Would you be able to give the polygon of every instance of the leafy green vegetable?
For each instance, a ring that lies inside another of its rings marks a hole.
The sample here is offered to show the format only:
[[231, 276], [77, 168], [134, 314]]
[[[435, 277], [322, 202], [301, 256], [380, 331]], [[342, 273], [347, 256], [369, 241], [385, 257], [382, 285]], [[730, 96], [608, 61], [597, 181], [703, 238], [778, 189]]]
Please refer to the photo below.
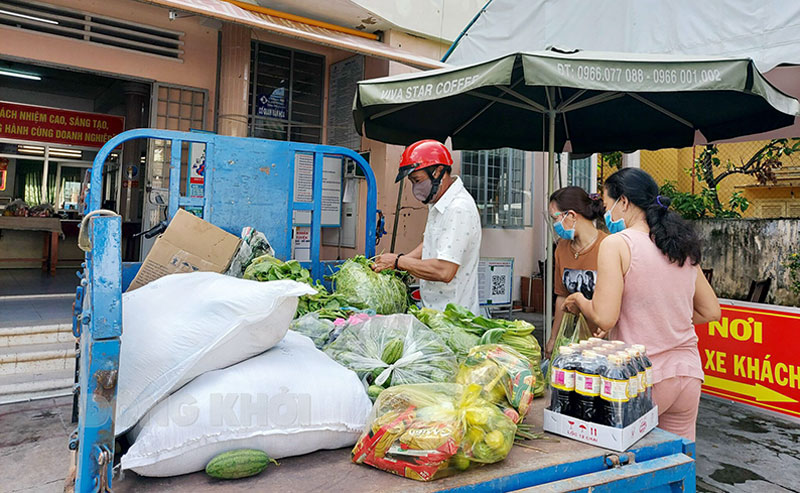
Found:
[[416, 305], [411, 305], [409, 312], [435, 332], [443, 339], [445, 343], [456, 355], [459, 361], [463, 361], [468, 354], [471, 348], [480, 344], [480, 338], [476, 335], [466, 330], [464, 326], [460, 324], [456, 321], [448, 317], [442, 312], [429, 308], [417, 308]]
[[321, 283], [313, 280], [308, 270], [295, 260], [284, 262], [268, 255], [264, 255], [255, 259], [247, 268], [244, 275], [244, 279], [255, 280], [264, 282], [287, 279], [305, 283], [317, 289], [317, 294], [303, 296], [299, 298], [297, 311], [295, 317], [301, 317], [308, 313], [317, 312], [320, 318], [330, 320], [347, 317], [349, 304], [344, 296], [329, 293]]
[[377, 273], [372, 270], [371, 261], [362, 256], [357, 256], [344, 262], [339, 269], [331, 277], [335, 284], [335, 294], [343, 297], [350, 306], [361, 309], [371, 309], [380, 314], [405, 313], [408, 307], [408, 296], [407, 287], [401, 276], [404, 275], [392, 270], [388, 270]]

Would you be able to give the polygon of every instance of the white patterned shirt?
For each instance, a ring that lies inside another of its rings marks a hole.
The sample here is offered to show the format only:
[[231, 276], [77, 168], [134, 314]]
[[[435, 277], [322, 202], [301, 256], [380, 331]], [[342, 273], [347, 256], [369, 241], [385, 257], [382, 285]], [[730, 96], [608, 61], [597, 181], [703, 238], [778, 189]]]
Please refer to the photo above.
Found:
[[423, 260], [434, 258], [454, 263], [459, 265], [456, 275], [449, 283], [420, 280], [420, 289], [423, 306], [443, 311], [448, 303], [464, 306], [475, 314], [479, 314], [478, 289], [478, 268], [482, 233], [479, 213], [473, 197], [468, 193], [459, 177], [453, 177], [454, 181], [440, 199], [434, 204], [428, 205], [429, 211], [424, 235], [422, 256]]

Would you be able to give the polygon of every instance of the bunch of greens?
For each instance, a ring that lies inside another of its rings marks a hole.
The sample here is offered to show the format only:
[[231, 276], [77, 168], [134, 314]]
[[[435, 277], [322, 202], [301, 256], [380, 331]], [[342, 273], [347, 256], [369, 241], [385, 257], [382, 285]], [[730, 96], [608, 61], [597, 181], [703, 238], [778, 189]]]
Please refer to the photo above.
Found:
[[269, 255], [264, 255], [253, 260], [247, 267], [244, 274], [244, 279], [261, 281], [261, 282], [287, 279], [305, 283], [313, 286], [314, 284], [309, 271], [301, 266], [299, 262], [295, 260], [284, 262], [276, 258]]
[[530, 361], [536, 381], [533, 394], [538, 397], [544, 394], [545, 381], [540, 367], [541, 363], [541, 348], [533, 334], [534, 326], [522, 320], [491, 319], [481, 316], [476, 316], [464, 307], [448, 303], [443, 314], [445, 319], [454, 325], [461, 327], [467, 332], [480, 338], [478, 344], [505, 344], [518, 351]]
[[471, 348], [480, 344], [480, 336], [469, 331], [458, 320], [453, 320], [444, 313], [434, 309], [428, 308], [419, 308], [413, 304], [408, 311], [415, 316], [415, 317], [439, 335], [445, 343], [456, 355], [460, 363], [467, 357]]
[[335, 284], [335, 294], [343, 297], [350, 306], [361, 309], [371, 309], [380, 314], [386, 315], [398, 313], [405, 313], [408, 307], [408, 295], [407, 286], [404, 280], [408, 273], [395, 271], [391, 269], [376, 273], [371, 269], [372, 261], [360, 255], [344, 262], [339, 269], [331, 277]]
[[335, 293], [329, 293], [325, 287], [318, 281], [313, 280], [308, 270], [302, 267], [298, 261], [292, 260], [285, 262], [268, 255], [264, 255], [253, 260], [245, 270], [244, 279], [266, 282], [287, 279], [305, 283], [317, 289], [317, 294], [299, 297], [297, 311], [294, 317], [301, 317], [306, 314], [314, 312], [318, 314], [319, 318], [331, 320], [338, 318], [346, 318], [349, 306], [345, 297]]

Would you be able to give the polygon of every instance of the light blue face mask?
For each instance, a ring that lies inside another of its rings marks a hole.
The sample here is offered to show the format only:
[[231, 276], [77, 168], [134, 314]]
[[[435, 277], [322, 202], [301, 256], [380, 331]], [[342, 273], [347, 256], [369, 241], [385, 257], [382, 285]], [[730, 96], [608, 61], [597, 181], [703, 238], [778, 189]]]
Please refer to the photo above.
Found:
[[605, 213], [604, 218], [605, 223], [607, 228], [611, 234], [618, 233], [626, 228], [624, 218], [614, 221], [612, 218], [612, 212], [620, 199], [617, 199], [611, 209]]
[[563, 221], [566, 217], [566, 213], [559, 213], [562, 217], [560, 221], [553, 223], [553, 227], [556, 234], [560, 237], [566, 240], [570, 240], [570, 241], [574, 239], [575, 231], [574, 227], [570, 229], [566, 229], [563, 225]]

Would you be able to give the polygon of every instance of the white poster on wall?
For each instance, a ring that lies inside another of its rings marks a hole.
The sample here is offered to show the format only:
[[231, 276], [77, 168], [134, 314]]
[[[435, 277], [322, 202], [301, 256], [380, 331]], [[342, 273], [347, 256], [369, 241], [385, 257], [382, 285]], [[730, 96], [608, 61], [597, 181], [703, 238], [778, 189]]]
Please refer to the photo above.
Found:
[[313, 196], [314, 159], [314, 154], [295, 153], [294, 180], [294, 202], [313, 202]]
[[321, 215], [321, 225], [324, 227], [339, 227], [341, 222], [343, 158], [339, 156], [325, 156], [323, 159], [323, 167]]
[[478, 272], [479, 296], [479, 303], [482, 305], [508, 305], [512, 303], [513, 271], [513, 258], [480, 258]]
[[296, 260], [302, 262], [307, 262], [311, 260], [311, 227], [302, 226], [302, 227], [294, 227], [293, 258]]

